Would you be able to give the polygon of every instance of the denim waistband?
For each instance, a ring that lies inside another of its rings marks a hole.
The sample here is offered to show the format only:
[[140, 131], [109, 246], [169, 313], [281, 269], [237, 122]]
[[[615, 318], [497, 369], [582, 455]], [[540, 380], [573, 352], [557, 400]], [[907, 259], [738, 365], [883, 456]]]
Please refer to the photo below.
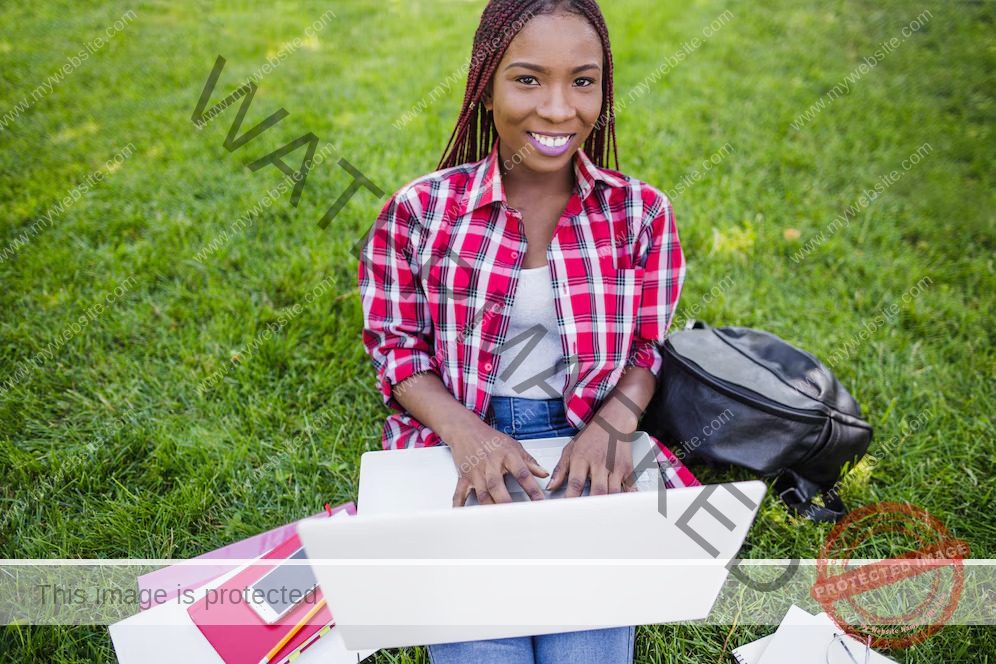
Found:
[[526, 398], [493, 396], [490, 403], [497, 422], [496, 429], [516, 439], [555, 437], [569, 435], [573, 436], [576, 431], [566, 419], [566, 409], [562, 399], [530, 399]]

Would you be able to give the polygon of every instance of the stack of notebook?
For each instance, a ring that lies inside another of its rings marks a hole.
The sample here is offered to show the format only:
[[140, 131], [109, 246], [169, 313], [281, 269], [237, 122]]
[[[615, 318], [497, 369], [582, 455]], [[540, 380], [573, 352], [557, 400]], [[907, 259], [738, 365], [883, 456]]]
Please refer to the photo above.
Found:
[[[793, 604], [775, 633], [733, 650], [733, 660], [739, 664], [824, 664], [827, 660], [827, 647], [838, 648], [846, 658], [848, 652], [856, 662], [863, 663], [866, 646], [846, 634], [837, 644], [830, 645], [836, 635], [843, 633], [824, 612], [814, 616]], [[871, 650], [868, 664], [884, 664], [895, 661]]]
[[[297, 629], [290, 639], [268, 662], [272, 664], [281, 664], [291, 661], [333, 628], [334, 622], [328, 607], [323, 605], [311, 619], [307, 617], [310, 611], [322, 602], [323, 596], [320, 588], [290, 611], [286, 616], [272, 624], [265, 623], [245, 601], [225, 601], [242, 594], [243, 590], [301, 547], [300, 538], [296, 534], [262, 556], [261, 560], [274, 560], [273, 565], [251, 564], [216, 589], [217, 593], [207, 594], [187, 609], [191, 619], [226, 664], [259, 664], [285, 636]], [[304, 627], [297, 627], [306, 620]]]
[[[215, 662], [219, 664], [234, 664], [247, 661], [229, 649], [229, 641], [205, 638], [206, 631], [219, 636], [212, 625], [196, 625], [189, 611], [191, 602], [203, 601], [207, 593], [229, 583], [232, 578], [245, 570], [247, 561], [260, 562], [265, 555], [276, 558], [275, 547], [283, 545], [293, 536], [302, 521], [327, 518], [347, 518], [356, 512], [354, 503], [348, 503], [334, 507], [327, 504], [322, 512], [231, 544], [189, 560], [184, 560], [142, 576], [138, 580], [139, 589], [154, 600], [151, 606], [142, 605], [140, 612], [107, 627], [120, 664], [166, 664]], [[304, 641], [284, 644], [271, 659], [270, 664], [278, 664], [293, 659], [293, 663], [356, 664], [374, 654], [374, 649], [352, 650], [346, 647], [337, 628], [316, 624], [322, 619], [316, 615], [313, 620], [299, 621], [286, 615], [281, 622], [293, 629], [301, 622]], [[272, 649], [283, 640], [275, 634], [266, 636], [267, 646]], [[244, 656], [254, 657], [245, 664], [258, 664], [263, 657], [254, 652]], [[304, 610], [314, 610], [318, 602], [307, 599]], [[258, 621], [243, 624], [254, 630], [260, 629]], [[266, 562], [256, 568], [260, 575], [270, 563]], [[211, 604], [212, 615], [221, 602]], [[219, 622], [211, 617], [206, 622]]]

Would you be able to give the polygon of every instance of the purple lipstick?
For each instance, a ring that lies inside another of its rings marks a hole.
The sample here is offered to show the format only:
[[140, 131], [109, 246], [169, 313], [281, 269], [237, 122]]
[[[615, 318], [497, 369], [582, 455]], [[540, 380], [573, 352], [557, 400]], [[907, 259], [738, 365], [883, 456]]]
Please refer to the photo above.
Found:
[[534, 146], [543, 154], [550, 157], [559, 157], [568, 151], [572, 144], [575, 134], [546, 134], [527, 132]]

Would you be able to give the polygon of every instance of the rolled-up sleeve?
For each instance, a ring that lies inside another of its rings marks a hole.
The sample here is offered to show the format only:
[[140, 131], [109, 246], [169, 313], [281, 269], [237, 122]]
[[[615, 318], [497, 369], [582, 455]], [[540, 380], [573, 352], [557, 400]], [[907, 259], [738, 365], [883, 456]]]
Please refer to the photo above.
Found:
[[663, 193], [651, 189], [654, 195], [647, 208], [647, 214], [637, 242], [637, 266], [645, 269], [642, 285], [641, 300], [637, 313], [633, 341], [626, 366], [638, 366], [648, 369], [657, 378], [663, 363], [660, 350], [676, 312], [679, 298], [685, 278], [685, 262], [677, 231], [671, 203]]
[[399, 412], [406, 412], [392, 395], [393, 387], [418, 373], [435, 370], [431, 358], [433, 343], [433, 327], [428, 302], [410, 258], [416, 255], [413, 245], [418, 236], [421, 206], [416, 191], [408, 186], [395, 194], [385, 205], [365, 241], [359, 260], [359, 286], [364, 318], [363, 341], [377, 372], [378, 385], [388, 407]]

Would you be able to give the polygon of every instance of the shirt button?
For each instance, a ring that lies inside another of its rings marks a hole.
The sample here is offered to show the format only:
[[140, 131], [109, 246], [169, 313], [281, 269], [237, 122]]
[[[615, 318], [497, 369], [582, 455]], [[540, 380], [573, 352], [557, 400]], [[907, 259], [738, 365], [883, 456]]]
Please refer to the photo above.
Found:
[[489, 362], [484, 365], [485, 372], [486, 371], [491, 371], [492, 369], [492, 364]]
[[518, 255], [518, 252], [514, 251], [510, 254], [513, 259], [517, 259]]

